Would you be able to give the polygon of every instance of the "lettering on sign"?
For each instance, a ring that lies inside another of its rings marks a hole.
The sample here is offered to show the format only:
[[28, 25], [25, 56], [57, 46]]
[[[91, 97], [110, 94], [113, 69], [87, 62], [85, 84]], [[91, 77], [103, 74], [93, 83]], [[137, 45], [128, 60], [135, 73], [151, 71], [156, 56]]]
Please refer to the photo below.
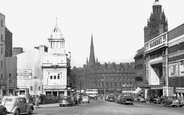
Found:
[[17, 70], [17, 78], [28, 79], [32, 77], [32, 70], [28, 70], [30, 69], [26, 70]]

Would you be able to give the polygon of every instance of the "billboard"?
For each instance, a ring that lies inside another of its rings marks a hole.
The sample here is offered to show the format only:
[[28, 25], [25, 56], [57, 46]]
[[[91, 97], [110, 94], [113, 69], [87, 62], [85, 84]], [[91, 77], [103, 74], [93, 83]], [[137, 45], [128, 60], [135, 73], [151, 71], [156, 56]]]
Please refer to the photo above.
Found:
[[184, 76], [184, 60], [183, 60], [179, 62], [179, 74], [180, 76]]
[[178, 63], [171, 63], [173, 64], [169, 64], [169, 77], [173, 77], [178, 76]]
[[17, 70], [17, 78], [24, 79], [31, 79], [32, 77], [32, 70], [28, 69], [25, 69], [21, 70]]

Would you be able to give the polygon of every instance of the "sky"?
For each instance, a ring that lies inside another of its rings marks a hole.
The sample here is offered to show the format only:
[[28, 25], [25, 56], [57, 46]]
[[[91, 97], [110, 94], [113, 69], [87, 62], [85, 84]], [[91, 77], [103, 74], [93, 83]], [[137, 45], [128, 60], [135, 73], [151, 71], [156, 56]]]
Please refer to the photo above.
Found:
[[[13, 47], [22, 47], [26, 51], [32, 49], [36, 46], [41, 45], [48, 45], [48, 39], [50, 36], [52, 31], [56, 24], [56, 16], [57, 18], [57, 24], [61, 30], [66, 42], [65, 48], [67, 52], [71, 52], [71, 66], [82, 67], [86, 62], [86, 58], [89, 58], [91, 37], [91, 34], [93, 34], [93, 40], [94, 46], [95, 56], [98, 60], [102, 64], [106, 62], [109, 63], [114, 62], [117, 64], [125, 62], [130, 62], [134, 61], [134, 57], [136, 53], [136, 51], [144, 46], [144, 28], [147, 24], [147, 20], [150, 16], [152, 12], [152, 6], [155, 0], [0, 0], [1, 7], [0, 8], [0, 12], [5, 15], [5, 24], [8, 29], [13, 33]], [[168, 29], [170, 30], [184, 23], [184, 17], [183, 13], [184, 9], [183, 4], [184, 4], [184, 0], [159, 0], [165, 13], [166, 17], [168, 20]]]

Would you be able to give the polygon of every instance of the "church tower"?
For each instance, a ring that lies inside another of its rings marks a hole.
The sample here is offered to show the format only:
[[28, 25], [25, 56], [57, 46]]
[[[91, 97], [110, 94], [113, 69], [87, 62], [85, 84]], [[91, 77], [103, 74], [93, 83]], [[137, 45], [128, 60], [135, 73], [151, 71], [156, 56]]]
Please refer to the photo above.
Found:
[[94, 50], [93, 39], [93, 35], [91, 35], [91, 42], [90, 51], [90, 55], [88, 65], [90, 66], [94, 66], [95, 64], [95, 57]]
[[159, 1], [160, 0], [155, 0], [154, 5], [153, 3], [152, 10], [153, 10], [150, 17], [147, 22], [147, 26], [145, 27], [144, 28], [144, 43], [145, 43], [155, 37], [167, 31], [168, 31], [168, 26], [167, 19], [166, 19], [164, 11], [162, 11], [162, 6]]
[[62, 33], [60, 29], [57, 25], [57, 21], [56, 19], [56, 24], [53, 30], [49, 39], [48, 40], [49, 44], [48, 53], [55, 55], [59, 55], [57, 56], [61, 55], [65, 55], [66, 54], [65, 49], [65, 40]]

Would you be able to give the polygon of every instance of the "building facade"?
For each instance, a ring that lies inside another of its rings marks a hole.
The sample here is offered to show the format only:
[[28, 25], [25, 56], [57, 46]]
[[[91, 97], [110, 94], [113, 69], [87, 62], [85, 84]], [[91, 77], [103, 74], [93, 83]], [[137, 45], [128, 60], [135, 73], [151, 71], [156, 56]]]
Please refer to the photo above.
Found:
[[7, 94], [6, 93], [6, 81], [5, 66], [5, 42], [4, 44], [5, 38], [5, 15], [4, 15], [0, 13], [0, 36], [1, 38], [0, 43], [1, 47], [0, 45], [1, 50], [0, 57], [0, 69], [1, 67], [0, 72], [0, 84], [1, 92], [0, 90], [1, 95]]
[[173, 29], [168, 32], [168, 80], [169, 94], [171, 95], [176, 94], [178, 96], [184, 96], [184, 24], [182, 24], [177, 27]]
[[16, 74], [17, 58], [14, 56], [12, 56], [12, 34], [10, 30], [5, 26], [5, 15], [4, 15], [0, 13], [0, 37], [1, 35], [0, 46], [1, 49], [0, 58], [1, 67], [0, 72], [0, 86], [1, 90], [0, 92], [1, 96], [4, 95], [15, 94], [15, 91], [17, 87], [17, 79]]
[[70, 72], [69, 74], [70, 66], [70, 61], [71, 59], [70, 52], [67, 54], [65, 50], [65, 40], [59, 28], [56, 24], [49, 39], [48, 38], [49, 45], [47, 48], [45, 45], [41, 45], [37, 47], [36, 47], [32, 50], [23, 52], [23, 53], [17, 55], [18, 60], [17, 71], [19, 93], [25, 94], [27, 89], [28, 90], [30, 95], [38, 95], [42, 94], [49, 95], [56, 95], [54, 96], [62, 95], [66, 95], [68, 94], [69, 78]]
[[[158, 0], [155, 0], [155, 2], [153, 5], [153, 13], [152, 13], [149, 21], [147, 26], [144, 31], [145, 33], [144, 52], [142, 53], [139, 49], [138, 52], [134, 57], [135, 61], [136, 81], [138, 83], [139, 74], [145, 74], [145, 81], [147, 82], [143, 82], [143, 86], [145, 89], [145, 98], [153, 97], [168, 96], [184, 96], [183, 71], [184, 51], [184, 23], [179, 26], [173, 29], [168, 31], [167, 28], [167, 20], [166, 20], [164, 12], [162, 12], [161, 5]], [[144, 60], [144, 66], [146, 67], [140, 67], [142, 68], [138, 67], [142, 64]], [[140, 84], [136, 84], [136, 86], [141, 86]], [[156, 18], [159, 16], [160, 20]], [[141, 71], [143, 70], [144, 72]]]
[[100, 64], [97, 59], [95, 60], [94, 46], [93, 43], [93, 36], [91, 36], [91, 42], [90, 51], [89, 62], [87, 58], [86, 64], [83, 67], [79, 68], [74, 67], [72, 70], [72, 75], [74, 75], [76, 79], [76, 86], [77, 90], [81, 90], [84, 91], [87, 89], [98, 89], [99, 94], [103, 94], [101, 95], [112, 93], [127, 93], [135, 90], [135, 85], [134, 75], [135, 77], [134, 68], [134, 62], [128, 63], [123, 63], [117, 64], [113, 62], [114, 63], [108, 63]]
[[[166, 95], [165, 93], [167, 92], [166, 83], [166, 73], [167, 75], [166, 67], [167, 65], [166, 64], [167, 58], [166, 60], [167, 50], [167, 34], [163, 34], [168, 31], [168, 26], [164, 11], [162, 10], [162, 6], [159, 1], [160, 0], [155, 0], [155, 1], [152, 7], [152, 11], [151, 15], [148, 20], [147, 25], [148, 26], [144, 27], [144, 52], [142, 53], [140, 52], [141, 55], [135, 56], [135, 62], [137, 62], [136, 67], [137, 67], [136, 70], [138, 72], [142, 71], [141, 74], [143, 74], [144, 78], [142, 86], [145, 90], [144, 91], [145, 94], [144, 95], [145, 98], [150, 97], [154, 97], [159, 96]], [[142, 69], [139, 68], [141, 65], [143, 66]], [[144, 65], [142, 65], [142, 64], [143, 61]], [[139, 61], [140, 63], [140, 64], [138, 63]]]

